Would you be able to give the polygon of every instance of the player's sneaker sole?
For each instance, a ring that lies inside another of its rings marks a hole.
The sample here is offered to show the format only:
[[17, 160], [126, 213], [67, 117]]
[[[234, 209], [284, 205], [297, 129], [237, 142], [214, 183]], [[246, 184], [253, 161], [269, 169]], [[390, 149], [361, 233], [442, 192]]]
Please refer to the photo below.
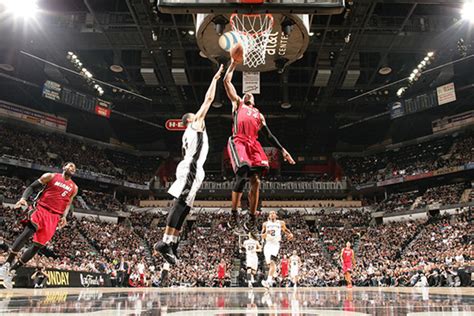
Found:
[[3, 285], [6, 289], [11, 290], [13, 287], [13, 278], [14, 278], [16, 274], [15, 271], [10, 271], [8, 275], [3, 279]]
[[159, 241], [153, 246], [154, 250], [161, 254], [162, 257], [171, 265], [175, 265], [177, 260], [175, 255], [174, 255], [173, 251], [170, 246], [163, 242], [164, 241]]
[[7, 277], [8, 277], [9, 272], [10, 268], [10, 264], [9, 263], [5, 263], [0, 269], [0, 280], [2, 280], [6, 278]]

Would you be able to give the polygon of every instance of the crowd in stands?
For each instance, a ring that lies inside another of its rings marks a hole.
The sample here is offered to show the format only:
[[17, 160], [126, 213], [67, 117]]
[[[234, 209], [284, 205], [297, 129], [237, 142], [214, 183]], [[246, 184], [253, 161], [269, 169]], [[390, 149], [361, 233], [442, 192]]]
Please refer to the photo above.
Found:
[[113, 195], [101, 192], [86, 190], [81, 190], [80, 195], [89, 207], [94, 210], [101, 211], [112, 212], [123, 211], [123, 204], [113, 196]]
[[371, 215], [370, 211], [363, 209], [355, 209], [341, 208], [341, 209], [330, 212], [323, 210], [316, 216], [316, 226], [339, 227], [353, 227], [368, 226], [371, 220]]
[[422, 196], [420, 201], [416, 207], [424, 207], [428, 205], [437, 204], [444, 204], [442, 205], [450, 204], [454, 204], [459, 203], [461, 197], [466, 187], [463, 182], [458, 184], [445, 185], [436, 187], [428, 188]]
[[459, 203], [463, 193], [469, 187], [464, 183], [458, 183], [454, 184], [451, 184], [427, 188], [423, 194], [417, 190], [405, 192], [392, 193], [384, 200], [378, 204], [377, 211], [382, 211], [386, 213], [393, 213], [405, 211], [412, 209], [421, 209], [430, 206], [451, 205]]
[[378, 211], [383, 211], [387, 213], [393, 213], [405, 210], [413, 205], [419, 193], [417, 189], [414, 191], [397, 193], [393, 193], [389, 195], [387, 199], [383, 200], [378, 206]]
[[126, 154], [104, 149], [100, 147], [63, 134], [34, 131], [16, 126], [15, 127], [0, 125], [0, 156], [11, 157], [49, 167], [57, 167], [66, 162], [71, 161], [75, 163], [79, 171], [100, 176], [111, 177], [138, 183], [144, 183], [149, 181], [157, 167], [158, 162], [156, 157], [139, 157], [140, 164], [137, 164], [138, 157]]
[[404, 176], [415, 175], [447, 167], [459, 166], [474, 161], [474, 141], [472, 135], [466, 135], [456, 138], [451, 136], [447, 136], [399, 148], [360, 157], [352, 157], [346, 156], [338, 159], [346, 174], [351, 180], [353, 184], [379, 181], [399, 176]]
[[[365, 220], [358, 223], [359, 228], [349, 224], [348, 218], [355, 218], [358, 214], [362, 217], [366, 216], [362, 209], [344, 213], [334, 213], [335, 218], [327, 223], [308, 221], [295, 212], [280, 212], [280, 216], [294, 233], [294, 241], [283, 239], [280, 254], [289, 256], [295, 250], [302, 260], [301, 275], [301, 286], [336, 286], [344, 284], [340, 264], [340, 252], [346, 241], [351, 241], [356, 254], [355, 281], [357, 285], [402, 286], [413, 286], [423, 281], [426, 276], [432, 286], [439, 285], [453, 286], [466, 285], [465, 274], [466, 267], [473, 264], [472, 223], [471, 214], [467, 212], [452, 216], [426, 220], [392, 223], [370, 227]], [[164, 265], [161, 257], [152, 255], [151, 246], [162, 237], [163, 227], [157, 226], [165, 222], [166, 214], [145, 214], [135, 213], [129, 220], [119, 224], [115, 223], [100, 222], [96, 219], [70, 219], [67, 227], [58, 232], [41, 256], [31, 262], [31, 266], [40, 265], [47, 268], [58, 267], [66, 269], [108, 273], [116, 286], [218, 286], [217, 275], [217, 265], [223, 258], [227, 265], [227, 286], [229, 282], [235, 258], [239, 258], [238, 236], [224, 225], [229, 214], [201, 213], [192, 215], [183, 230], [179, 249], [180, 259], [178, 266], [171, 268], [166, 283], [161, 277]], [[6, 243], [10, 245], [23, 228], [18, 222], [22, 212], [2, 206], [0, 216], [1, 230]], [[259, 218], [259, 226], [267, 218], [262, 214]], [[329, 218], [332, 214], [322, 214], [323, 218]], [[0, 257], [5, 257], [5, 251]]]

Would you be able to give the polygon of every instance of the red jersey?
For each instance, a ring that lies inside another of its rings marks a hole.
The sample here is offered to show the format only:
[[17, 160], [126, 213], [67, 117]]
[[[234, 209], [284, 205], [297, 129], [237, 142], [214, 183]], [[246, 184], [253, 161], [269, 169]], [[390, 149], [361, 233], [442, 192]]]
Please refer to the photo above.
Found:
[[61, 215], [65, 212], [67, 206], [71, 201], [72, 198], [76, 191], [76, 184], [71, 180], [65, 180], [62, 174], [54, 174], [53, 178], [47, 183], [38, 201], [37, 200], [37, 205], [41, 206], [51, 212]]
[[281, 275], [284, 277], [288, 276], [289, 265], [289, 261], [286, 259], [282, 259], [281, 264]]
[[344, 248], [342, 252], [342, 258], [344, 265], [352, 265], [353, 255], [353, 250], [351, 249]]
[[263, 124], [260, 112], [257, 108], [249, 106], [245, 104], [241, 101], [240, 105], [234, 113], [233, 122], [233, 127], [232, 129], [234, 137], [250, 138], [254, 140], [258, 138], [258, 133]]
[[218, 267], [218, 278], [224, 278], [225, 274], [225, 268], [226, 268], [225, 264], [219, 264]]

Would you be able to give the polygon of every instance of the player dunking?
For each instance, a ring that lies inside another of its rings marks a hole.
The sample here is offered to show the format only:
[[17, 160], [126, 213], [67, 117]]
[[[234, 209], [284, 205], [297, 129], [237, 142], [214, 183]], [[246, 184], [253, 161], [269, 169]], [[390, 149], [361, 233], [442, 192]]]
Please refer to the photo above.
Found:
[[284, 232], [288, 240], [293, 240], [293, 235], [290, 231], [286, 226], [285, 222], [281, 220], [277, 220], [277, 216], [275, 211], [271, 211], [269, 215], [268, 220], [263, 224], [262, 231], [262, 237], [265, 241], [264, 250], [265, 261], [269, 268], [267, 279], [262, 281], [262, 285], [267, 289], [272, 286], [273, 282], [273, 278], [276, 270], [276, 260], [277, 260], [280, 247], [281, 236], [281, 232]]
[[346, 247], [342, 249], [341, 254], [341, 262], [345, 279], [346, 281], [347, 288], [352, 288], [352, 283], [351, 272], [354, 265], [356, 264], [355, 259], [354, 251], [351, 248], [351, 243], [347, 241], [346, 246]]
[[175, 198], [175, 202], [167, 217], [167, 223], [162, 240], [154, 245], [154, 249], [160, 253], [169, 264], [174, 265], [177, 259], [178, 237], [183, 224], [193, 205], [195, 197], [204, 179], [205, 175], [203, 166], [206, 160], [209, 148], [208, 139], [204, 120], [215, 96], [217, 82], [220, 78], [223, 70], [222, 64], [214, 76], [205, 97], [205, 99], [199, 110], [196, 114], [190, 113], [186, 113], [182, 118], [183, 123], [186, 127], [182, 140], [183, 159], [179, 164], [176, 171], [176, 181], [173, 183], [168, 192]]
[[262, 248], [256, 237], [254, 233], [250, 232], [249, 237], [243, 244], [243, 248], [245, 249], [246, 253], [246, 259], [247, 277], [248, 287], [253, 289], [253, 284], [256, 280], [254, 278], [258, 269], [258, 257], [257, 252], [261, 252]]
[[299, 277], [299, 269], [301, 265], [301, 260], [299, 256], [298, 257], [297, 252], [298, 251], [294, 250], [291, 257], [290, 258], [290, 277], [293, 284], [293, 287], [296, 288], [297, 286], [298, 281]]
[[[28, 207], [27, 199], [32, 195], [35, 189], [44, 188], [34, 206], [34, 209], [22, 234], [14, 242], [8, 257], [6, 261], [0, 270], [0, 279], [3, 279], [4, 286], [8, 289], [12, 289], [12, 281], [16, 274], [16, 270], [23, 266], [37, 254], [39, 250], [47, 244], [53, 236], [57, 227], [62, 228], [67, 224], [66, 219], [72, 202], [78, 191], [78, 187], [71, 179], [76, 171], [75, 163], [69, 162], [64, 165], [62, 174], [56, 173], [45, 173], [41, 177], [26, 188], [20, 200], [16, 203], [15, 208]], [[21, 257], [13, 265], [13, 262], [22, 248], [33, 236], [33, 245], [25, 251]]]
[[236, 176], [232, 194], [232, 216], [234, 224], [237, 222], [237, 209], [239, 205], [246, 182], [250, 179], [249, 206], [249, 221], [243, 226], [248, 230], [254, 228], [256, 220], [256, 211], [259, 198], [260, 180], [261, 172], [269, 167], [268, 159], [258, 139], [258, 132], [261, 131], [266, 135], [270, 143], [275, 147], [281, 150], [285, 160], [292, 164], [296, 164], [292, 157], [271, 132], [266, 123], [264, 117], [255, 106], [253, 94], [247, 92], [242, 99], [238, 96], [235, 88], [232, 83], [233, 73], [236, 67], [236, 63], [233, 59], [229, 67], [224, 78], [224, 86], [228, 96], [232, 103], [233, 125], [233, 133], [228, 142], [228, 150], [234, 172]]

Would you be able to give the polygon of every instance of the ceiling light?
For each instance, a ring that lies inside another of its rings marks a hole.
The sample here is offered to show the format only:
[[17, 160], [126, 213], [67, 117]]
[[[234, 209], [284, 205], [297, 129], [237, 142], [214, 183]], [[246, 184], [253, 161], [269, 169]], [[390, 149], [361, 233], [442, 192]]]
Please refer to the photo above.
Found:
[[431, 57], [430, 58], [434, 56], [434, 52], [428, 52], [427, 55], [427, 57]]
[[282, 102], [281, 104], [281, 108], [286, 109], [288, 109], [292, 107], [291, 103], [287, 102]]
[[412, 73], [412, 74], [416, 74], [420, 71], [418, 69], [414, 69]]
[[37, 0], [2, 0], [4, 1], [0, 1], [6, 6], [7, 13], [8, 12], [12, 14], [17, 17], [29, 18], [34, 17], [38, 10]]
[[3, 63], [1, 64], [0, 65], [0, 69], [10, 72], [14, 71], [14, 69], [15, 69], [13, 65], [4, 63]]
[[119, 73], [123, 71], [124, 70], [122, 66], [115, 64], [113, 65], [112, 65], [108, 68], [112, 71], [116, 73]]
[[214, 101], [212, 104], [213, 107], [216, 108], [221, 108], [223, 105], [224, 104], [220, 101]]
[[314, 36], [314, 32], [309, 32], [308, 35], [310, 36]]
[[379, 69], [378, 73], [382, 75], [387, 75], [391, 73], [392, 72], [392, 68], [388, 66], [384, 66]]
[[189, 30], [188, 33], [189, 35], [193, 36], [195, 34], [194, 30]]
[[474, 22], [474, 2], [472, 1], [466, 1], [463, 6], [461, 13], [461, 15], [462, 19], [470, 21], [471, 23]]

